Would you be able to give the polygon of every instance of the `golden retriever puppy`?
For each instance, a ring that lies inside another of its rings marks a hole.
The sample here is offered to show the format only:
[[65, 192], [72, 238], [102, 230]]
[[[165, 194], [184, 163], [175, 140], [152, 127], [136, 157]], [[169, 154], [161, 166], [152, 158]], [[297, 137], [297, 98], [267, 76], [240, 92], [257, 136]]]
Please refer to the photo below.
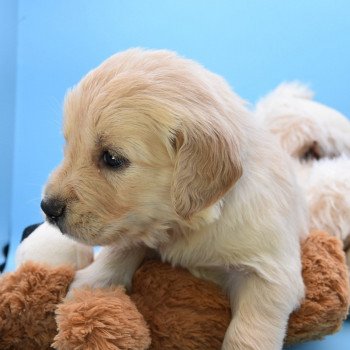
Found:
[[258, 102], [255, 112], [256, 117], [263, 125], [268, 130], [277, 136], [278, 140], [284, 149], [293, 157], [302, 160], [319, 159], [325, 157], [336, 157], [342, 154], [350, 156], [350, 122], [347, 118], [337, 111], [312, 100], [313, 92], [303, 85], [299, 83], [283, 83], [269, 94]]
[[232, 302], [232, 320], [223, 343], [223, 349], [281, 349], [289, 315], [299, 304], [304, 294], [300, 256], [300, 239], [307, 233], [307, 217], [304, 202], [291, 167], [283, 152], [265, 131], [257, 127], [254, 119], [242, 100], [234, 94], [224, 80], [194, 62], [167, 51], [148, 51], [133, 49], [111, 57], [91, 72], [67, 94], [64, 112], [64, 134], [66, 141], [63, 162], [49, 178], [41, 206], [49, 221], [57, 225], [62, 232], [77, 240], [88, 244], [105, 246], [93, 264], [77, 273], [72, 289], [86, 285], [101, 287], [113, 284], [121, 284], [130, 287], [133, 274], [149, 249], [156, 250], [163, 260], [188, 268], [195, 275], [214, 281], [227, 290]]

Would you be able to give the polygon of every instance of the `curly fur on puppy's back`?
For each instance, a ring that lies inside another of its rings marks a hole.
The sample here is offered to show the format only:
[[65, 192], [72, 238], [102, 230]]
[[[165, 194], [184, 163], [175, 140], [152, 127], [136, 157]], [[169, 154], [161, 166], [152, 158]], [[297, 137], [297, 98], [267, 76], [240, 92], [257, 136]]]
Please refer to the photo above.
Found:
[[275, 135], [284, 149], [292, 156], [296, 158], [301, 158], [310, 151], [317, 153], [317, 158], [338, 156], [342, 154], [350, 155], [350, 122], [344, 115], [332, 108], [313, 100], [313, 91], [303, 84], [295, 82], [281, 84], [271, 92], [258, 101], [255, 110], [255, 117], [265, 128]]

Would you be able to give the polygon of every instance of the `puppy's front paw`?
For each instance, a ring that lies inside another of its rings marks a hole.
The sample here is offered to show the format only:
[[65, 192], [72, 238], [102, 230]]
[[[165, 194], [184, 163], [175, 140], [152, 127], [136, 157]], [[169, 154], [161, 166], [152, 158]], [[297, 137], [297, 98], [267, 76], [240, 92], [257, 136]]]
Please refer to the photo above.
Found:
[[108, 280], [109, 279], [104, 279], [99, 276], [95, 276], [89, 271], [84, 269], [82, 270], [77, 271], [74, 279], [69, 288], [66, 298], [72, 298], [75, 289], [90, 288], [104, 288], [109, 286], [110, 284]]

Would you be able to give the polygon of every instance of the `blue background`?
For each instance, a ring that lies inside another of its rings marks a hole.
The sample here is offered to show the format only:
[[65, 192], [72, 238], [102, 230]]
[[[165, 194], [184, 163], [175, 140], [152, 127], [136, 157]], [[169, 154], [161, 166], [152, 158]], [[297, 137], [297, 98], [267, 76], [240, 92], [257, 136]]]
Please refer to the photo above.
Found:
[[[176, 0], [118, 0], [71, 1], [37, 0], [0, 0], [0, 164], [0, 242], [10, 231], [12, 239], [12, 254], [24, 227], [41, 220], [39, 205], [42, 188], [50, 172], [59, 162], [62, 156], [61, 114], [62, 102], [66, 89], [76, 83], [86, 72], [117, 51], [136, 46], [151, 48], [168, 48], [199, 61], [208, 68], [224, 76], [239, 94], [253, 103], [282, 81], [297, 79], [308, 83], [315, 91], [318, 100], [350, 116], [350, 2], [346, 0], [246, 0], [236, 1]], [[324, 341], [302, 346], [298, 349], [350, 349], [350, 328], [348, 322], [343, 332]], [[8, 269], [13, 269], [13, 259], [11, 255]]]

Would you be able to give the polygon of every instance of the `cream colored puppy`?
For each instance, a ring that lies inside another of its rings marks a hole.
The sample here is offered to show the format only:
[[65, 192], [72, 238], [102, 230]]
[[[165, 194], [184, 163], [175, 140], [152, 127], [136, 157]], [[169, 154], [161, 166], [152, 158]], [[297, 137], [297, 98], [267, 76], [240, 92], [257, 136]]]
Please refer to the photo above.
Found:
[[350, 138], [350, 121], [337, 111], [312, 100], [313, 92], [303, 85], [298, 83], [285, 83], [278, 87], [268, 95], [259, 101], [256, 107], [255, 115], [262, 125], [276, 136], [282, 147], [294, 158], [297, 177], [305, 192], [310, 215], [309, 220], [310, 230], [317, 229], [325, 230], [343, 241], [344, 247], [347, 252], [350, 267]]
[[299, 304], [304, 294], [300, 256], [300, 239], [307, 231], [306, 209], [290, 165], [284, 154], [265, 132], [257, 127], [241, 99], [234, 94], [224, 80], [194, 62], [167, 51], [147, 51], [133, 49], [111, 57], [90, 73], [68, 93], [65, 103], [64, 133], [66, 141], [63, 161], [49, 179], [41, 205], [49, 221], [57, 225], [62, 232], [84, 243], [106, 246], [92, 265], [78, 272], [72, 288], [88, 285], [102, 287], [112, 284], [123, 284], [130, 288], [132, 276], [149, 249], [155, 249], [164, 260], [187, 268], [196, 275], [217, 282], [228, 291], [232, 304], [232, 321], [224, 338], [223, 349], [281, 349], [289, 315]]
[[344, 242], [344, 249], [347, 255], [348, 265], [350, 267], [350, 157], [342, 156], [337, 158], [329, 159], [326, 158], [316, 162], [310, 162], [297, 165], [298, 174], [302, 174], [300, 181], [305, 192], [310, 214], [310, 229], [324, 230], [340, 239]]
[[291, 156], [301, 160], [318, 159], [325, 157], [336, 157], [342, 154], [350, 156], [350, 122], [347, 118], [337, 111], [312, 100], [313, 92], [303, 85], [298, 83], [284, 83], [258, 102], [255, 112], [257, 119], [261, 121], [265, 128], [277, 136], [278, 140], [282, 146]]

